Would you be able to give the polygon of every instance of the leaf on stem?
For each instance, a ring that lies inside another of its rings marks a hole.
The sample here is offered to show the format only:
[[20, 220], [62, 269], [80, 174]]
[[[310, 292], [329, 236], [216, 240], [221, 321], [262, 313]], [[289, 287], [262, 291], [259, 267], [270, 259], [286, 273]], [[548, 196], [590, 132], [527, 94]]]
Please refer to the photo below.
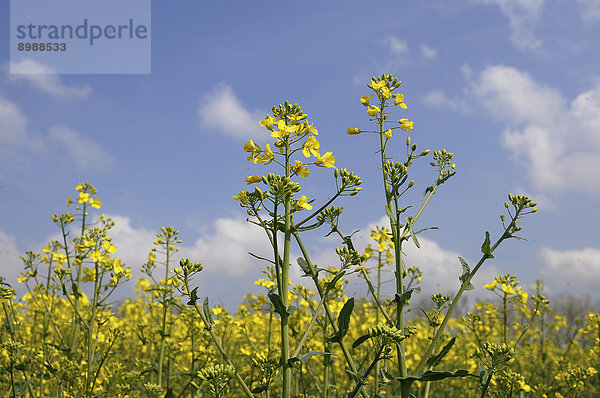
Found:
[[482, 253], [487, 257], [485, 258], [494, 258], [494, 257], [491, 252], [490, 245], [490, 235], [488, 231], [486, 231], [486, 237], [484, 242], [482, 245], [481, 249]]
[[298, 257], [297, 260], [297, 262], [300, 267], [305, 274], [305, 275], [302, 276], [312, 276], [310, 268], [307, 262], [304, 258], [300, 257]]
[[268, 296], [274, 307], [274, 312], [278, 313], [281, 317], [282, 317], [287, 314], [287, 310], [284, 305], [282, 299], [280, 295], [275, 293], [269, 293]]
[[[461, 257], [460, 256], [458, 257], [461, 263], [463, 271], [462, 275], [459, 278], [460, 282], [464, 284], [470, 275], [471, 271], [469, 266], [467, 262]], [[472, 290], [475, 288], [469, 281], [469, 283], [465, 285], [464, 290]]]
[[443, 358], [450, 350], [454, 344], [456, 340], [456, 337], [453, 337], [443, 348], [439, 353], [431, 357], [427, 360], [427, 365], [431, 367], [437, 366], [441, 361]]
[[388, 205], [385, 205], [384, 208], [386, 214], [389, 218], [392, 225], [394, 225], [396, 222], [396, 218], [393, 212], [389, 207]]
[[401, 306], [404, 306], [410, 299], [413, 292], [420, 293], [421, 289], [420, 287], [414, 287], [416, 288], [412, 288], [408, 289], [400, 295], [400, 294], [396, 293], [395, 295], [394, 302], [398, 302]]
[[414, 232], [412, 227], [413, 223], [412, 217], [410, 216], [406, 217], [406, 226], [409, 230], [410, 235], [414, 243], [417, 248], [420, 248], [420, 245], [417, 239], [415, 232]]
[[[206, 297], [203, 303], [203, 312], [210, 326], [214, 325], [214, 320], [213, 320], [209, 305], [209, 299], [210, 298]], [[196, 290], [197, 288], [193, 289]]]
[[332, 342], [336, 342], [340, 343], [342, 339], [347, 333], [349, 329], [350, 318], [354, 307], [354, 298], [349, 298], [346, 302], [340, 312], [337, 319], [338, 329], [337, 333], [327, 339]]
[[455, 372], [443, 371], [435, 371], [429, 370], [418, 376], [397, 377], [396, 380], [403, 384], [411, 384], [415, 381], [425, 382], [432, 381], [436, 381], [448, 378], [452, 378], [463, 377], [469, 376], [469, 370], [459, 370]]

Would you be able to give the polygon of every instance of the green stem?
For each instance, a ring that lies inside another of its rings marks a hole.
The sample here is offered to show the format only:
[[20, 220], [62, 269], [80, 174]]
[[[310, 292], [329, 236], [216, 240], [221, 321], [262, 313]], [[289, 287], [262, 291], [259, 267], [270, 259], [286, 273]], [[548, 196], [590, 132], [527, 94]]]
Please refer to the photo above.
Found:
[[[285, 309], [289, 308], [289, 297], [288, 293], [290, 258], [291, 234], [291, 198], [290, 194], [286, 194], [284, 201], [285, 216], [284, 245], [283, 260], [281, 266], [281, 287], [280, 285], [281, 298]], [[289, 338], [289, 314], [285, 312], [281, 314], [281, 354], [283, 371], [282, 390], [282, 398], [291, 398], [291, 368], [288, 362], [290, 357]], [[291, 173], [290, 154], [290, 145], [288, 140], [286, 140], [285, 155], [285, 166], [286, 178], [290, 178]]]
[[159, 352], [158, 365], [158, 379], [157, 384], [162, 387], [163, 371], [163, 365], [165, 346], [166, 333], [166, 329], [168, 306], [167, 298], [168, 292], [167, 288], [169, 275], [170, 251], [170, 237], [165, 233], [166, 251], [165, 276], [165, 285], [163, 289], [162, 296], [162, 308], [163, 306], [161, 329], [161, 336]]
[[93, 335], [95, 331], [97, 322], [96, 323], [97, 306], [99, 287], [99, 266], [98, 262], [95, 262], [95, 274], [93, 299], [90, 318], [86, 332], [87, 342], [88, 343], [87, 352], [88, 356], [87, 361], [86, 390], [89, 389], [86, 396], [91, 397], [93, 396], [92, 369], [93, 361], [95, 354], [94, 340]]
[[[80, 306], [79, 295], [81, 293], [82, 273], [82, 262], [80, 262], [76, 267], [76, 285], [77, 291], [74, 298], [75, 302], [74, 303], [75, 314], [79, 313]], [[77, 332], [78, 328], [76, 322], [78, 315], [74, 315], [74, 319], [72, 331], [72, 335], [70, 351], [71, 355], [75, 354], [78, 344], [79, 336]], [[67, 240], [67, 233], [65, 229], [64, 223], [61, 222], [61, 227], [62, 231], [65, 255], [66, 255], [68, 269], [71, 270], [71, 263], [69, 255]], [[80, 238], [83, 239], [85, 233], [86, 225], [87, 203], [83, 203], [82, 220]], [[79, 316], [80, 320], [81, 316]]]
[[503, 343], [507, 345], [507, 326], [508, 322], [507, 305], [507, 295], [505, 292], [503, 295]]
[[323, 305], [325, 298], [326, 297], [322, 297], [314, 313], [312, 318], [307, 327], [305, 332], [297, 346], [292, 356], [293, 357], [298, 357], [301, 351], [303, 345], [308, 337], [310, 332], [316, 321], [319, 313]]

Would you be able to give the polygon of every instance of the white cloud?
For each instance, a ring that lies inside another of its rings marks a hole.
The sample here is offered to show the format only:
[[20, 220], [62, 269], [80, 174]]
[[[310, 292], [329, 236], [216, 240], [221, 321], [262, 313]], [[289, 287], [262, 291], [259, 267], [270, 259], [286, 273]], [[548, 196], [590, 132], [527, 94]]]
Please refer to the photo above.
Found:
[[512, 152], [516, 159], [524, 162], [535, 189], [541, 192], [572, 189], [585, 191], [600, 192], [600, 119], [597, 112], [600, 108], [600, 83], [580, 95], [569, 104], [558, 90], [536, 82], [531, 76], [514, 68], [503, 66], [492, 66], [484, 69], [472, 83], [471, 89], [477, 100], [487, 109], [490, 114], [505, 124], [506, 128], [502, 135], [502, 144]]
[[434, 58], [437, 56], [437, 52], [435, 48], [428, 46], [423, 44], [422, 46], [421, 44], [421, 52], [424, 57], [429, 59]]
[[457, 111], [461, 113], [470, 113], [471, 111], [463, 99], [459, 98], [451, 98], [447, 97], [443, 91], [439, 90], [435, 90], [424, 94], [421, 99], [425, 104], [438, 109], [448, 109], [453, 111]]
[[265, 233], [257, 226], [242, 220], [227, 218], [220, 218], [215, 221], [213, 233], [205, 233], [196, 240], [193, 245], [182, 248], [182, 256], [202, 260], [207, 273], [235, 278], [240, 278], [254, 274], [261, 266], [259, 262], [248, 254], [249, 252], [268, 258], [272, 257], [272, 252]]
[[202, 100], [198, 111], [198, 115], [203, 126], [209, 128], [217, 130], [224, 134], [240, 139], [247, 140], [251, 138], [256, 139], [259, 137], [268, 137], [264, 129], [258, 126], [259, 121], [265, 118], [266, 113], [259, 111], [248, 111], [241, 103], [229, 85], [221, 83], [210, 93], [205, 96]]
[[600, 250], [592, 248], [587, 248], [579, 250], [569, 250], [561, 251], [548, 248], [541, 249], [541, 256], [544, 263], [542, 273], [552, 282], [562, 287], [563, 291], [567, 286], [569, 291], [578, 292], [597, 288], [600, 284]]
[[6, 157], [21, 157], [25, 155], [38, 154], [44, 151], [45, 154], [55, 154], [57, 148], [65, 151], [70, 159], [80, 168], [87, 169], [103, 169], [110, 168], [115, 161], [112, 155], [104, 150], [100, 145], [93, 140], [83, 136], [77, 132], [61, 125], [52, 127], [46, 136], [30, 131], [29, 121], [18, 106], [0, 95], [0, 154]]
[[[194, 261], [201, 261], [205, 267], [203, 273], [224, 278], [228, 277], [240, 279], [256, 273], [260, 268], [259, 261], [250, 256], [248, 252], [267, 257], [272, 257], [272, 250], [263, 231], [258, 227], [241, 219], [219, 218], [214, 223], [210, 231], [203, 231], [195, 241], [191, 241], [188, 237], [179, 235], [183, 242], [179, 245], [180, 249], [177, 260], [188, 257]], [[153, 231], [146, 228], [136, 228], [131, 225], [131, 218], [117, 215], [107, 215], [115, 221], [115, 226], [110, 233], [118, 249], [117, 253], [125, 260], [126, 264], [139, 268], [145, 261], [159, 230]]]
[[[212, 302], [219, 302], [233, 307], [240, 303], [244, 295], [256, 290], [253, 282], [262, 277], [260, 270], [265, 268], [265, 263], [250, 256], [248, 252], [268, 258], [273, 256], [265, 234], [260, 228], [241, 219], [219, 218], [214, 223], [209, 231], [204, 231], [194, 240], [188, 236], [178, 235], [183, 241], [179, 246], [180, 250], [172, 261], [172, 268], [182, 258], [189, 258], [193, 261], [200, 261], [205, 267], [192, 284], [198, 288], [201, 295], [210, 297]], [[159, 230], [154, 231], [132, 226], [130, 217], [115, 215], [109, 215], [115, 222], [115, 226], [109, 233], [117, 247], [117, 254], [123, 259], [125, 264], [131, 267], [134, 280], [147, 276], [141, 272], [141, 265], [147, 261], [147, 257]], [[163, 271], [157, 271], [156, 277], [162, 278]], [[158, 260], [163, 260], [159, 254]]]
[[596, 0], [578, 0], [580, 13], [582, 18], [585, 22], [594, 22], [600, 20], [600, 1]]
[[10, 146], [23, 147], [34, 152], [39, 152], [43, 147], [43, 139], [36, 135], [28, 133], [27, 128], [28, 120], [17, 105], [0, 96], [0, 143], [4, 146]]
[[535, 37], [534, 30], [535, 25], [541, 13], [545, 0], [475, 0], [481, 3], [498, 5], [504, 15], [508, 18], [511, 31], [511, 40], [514, 45], [523, 50], [529, 50], [539, 48], [541, 44], [540, 40]]
[[91, 87], [87, 85], [76, 87], [66, 86], [58, 74], [51, 68], [47, 66], [30, 59], [25, 59], [18, 63], [10, 63], [10, 73], [9, 77], [13, 80], [28, 81], [32, 86], [41, 91], [59, 98], [68, 99], [78, 99], [87, 98], [91, 93]]
[[79, 168], [88, 169], [106, 169], [112, 167], [115, 161], [112, 155], [106, 151], [98, 144], [90, 138], [84, 137], [77, 132], [66, 127], [60, 126], [55, 126], [51, 128], [48, 138], [49, 141], [57, 144], [67, 152]]
[[109, 236], [113, 238], [113, 242], [117, 247], [117, 254], [124, 260], [125, 264], [131, 267], [135, 271], [139, 271], [135, 274], [139, 277], [141, 265], [147, 261], [148, 255], [153, 246], [157, 231], [153, 231], [145, 228], [134, 228], [131, 224], [131, 218], [118, 215], [106, 215], [115, 222], [115, 226], [109, 231]]
[[23, 263], [20, 258], [20, 253], [16, 245], [16, 238], [0, 230], [0, 276], [6, 278], [6, 281], [11, 284], [14, 289], [16, 286], [18, 276], [23, 270]]
[[394, 36], [391, 35], [386, 38], [386, 42], [389, 47], [389, 50], [395, 55], [402, 55], [408, 52], [408, 45], [406, 41], [401, 40]]

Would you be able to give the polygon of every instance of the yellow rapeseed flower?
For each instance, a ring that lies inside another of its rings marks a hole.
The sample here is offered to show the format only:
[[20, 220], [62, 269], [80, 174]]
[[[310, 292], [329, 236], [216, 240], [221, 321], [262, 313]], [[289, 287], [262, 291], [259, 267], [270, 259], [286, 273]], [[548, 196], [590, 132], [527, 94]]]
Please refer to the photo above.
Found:
[[275, 119], [268, 115], [267, 115], [265, 119], [263, 121], [259, 122], [259, 126], [263, 126], [267, 128], [269, 130], [273, 130], [274, 125], [275, 123]]
[[248, 196], [246, 191], [245, 190], [241, 190], [237, 195], [233, 195], [233, 198], [236, 200], [240, 201], [241, 206], [242, 205], [246, 205], [248, 202]]
[[266, 144], [266, 148], [262, 153], [261, 155], [255, 157], [254, 159], [254, 163], [257, 164], [263, 163], [267, 164], [274, 160], [274, 154], [270, 148], [270, 144]]
[[401, 129], [406, 131], [410, 130], [414, 128], [414, 123], [413, 121], [409, 121], [409, 119], [403, 118], [404, 119], [400, 119], [399, 124], [400, 122], [400, 127]]
[[381, 80], [378, 82], [376, 82], [373, 78], [371, 82], [372, 89], [376, 92], [378, 92], [381, 88], [385, 86], [386, 84], [385, 80]]
[[243, 147], [244, 151], [250, 153], [250, 154], [247, 159], [249, 161], [254, 158], [257, 153], [260, 153], [260, 147], [254, 143], [252, 139], [249, 142], [245, 143]]
[[79, 204], [87, 203], [89, 200], [89, 193], [80, 192], [77, 200]]
[[369, 116], [373, 116], [373, 117], [378, 115], [380, 111], [380, 108], [376, 106], [372, 105], [370, 105], [367, 111], [367, 113]]
[[90, 203], [92, 207], [98, 209], [102, 207], [102, 205], [101, 201], [97, 198], [94, 198], [90, 200]]
[[116, 249], [116, 246], [112, 244], [108, 241], [105, 241], [102, 245], [102, 246], [107, 252], [111, 253], [115, 253]]
[[306, 196], [304, 195], [302, 195], [295, 204], [296, 210], [302, 210], [302, 208], [309, 210], [310, 210], [314, 207], [312, 205], [308, 204], [307, 200], [308, 200]]
[[361, 129], [357, 128], [349, 127], [347, 130], [347, 134], [350, 135], [356, 135], [361, 133]]
[[325, 154], [318, 159], [315, 163], [316, 166], [322, 167], [326, 167], [330, 168], [334, 167], [335, 159], [331, 152], [326, 152]]
[[403, 102], [404, 100], [404, 95], [400, 93], [399, 93], [395, 95], [395, 105], [399, 105], [401, 108], [406, 109], [407, 109], [407, 107], [405, 103]]
[[272, 130], [271, 136], [274, 137], [288, 137], [291, 133], [295, 133], [299, 130], [299, 125], [288, 125], [282, 120], [277, 121], [277, 126], [279, 130]]
[[365, 106], [369, 106], [369, 101], [374, 95], [375, 94], [371, 94], [370, 96], [363, 95], [361, 98], [361, 103]]
[[391, 93], [390, 89], [386, 86], [383, 86], [381, 90], [382, 94], [385, 99], [389, 99], [391, 97]]
[[313, 136], [309, 136], [307, 140], [304, 143], [302, 147], [302, 151], [305, 157], [310, 157], [312, 153], [316, 158], [320, 157], [319, 149], [320, 145], [319, 141]]
[[306, 177], [310, 174], [310, 170], [308, 168], [304, 167], [302, 162], [297, 160], [296, 159], [294, 166], [292, 166], [292, 171], [301, 177]]
[[260, 182], [262, 179], [262, 177], [257, 175], [252, 175], [254, 176], [249, 176], [245, 178], [247, 185]]

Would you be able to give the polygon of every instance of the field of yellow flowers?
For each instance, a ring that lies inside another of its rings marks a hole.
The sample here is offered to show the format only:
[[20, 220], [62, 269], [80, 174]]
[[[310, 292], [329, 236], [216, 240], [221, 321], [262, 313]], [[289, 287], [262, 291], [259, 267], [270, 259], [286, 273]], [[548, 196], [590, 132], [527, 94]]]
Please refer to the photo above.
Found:
[[[452, 153], [445, 149], [417, 151], [417, 145], [406, 135], [406, 153], [395, 162], [387, 149], [388, 141], [413, 129], [414, 123], [407, 118], [393, 119], [394, 112], [408, 109], [399, 90], [401, 82], [389, 74], [371, 79], [367, 94], [360, 99], [373, 128], [348, 127], [348, 135], [369, 134], [375, 136], [383, 185], [382, 205], [390, 224], [371, 230], [371, 242], [366, 248], [355, 248], [351, 236], [341, 232], [338, 222], [344, 209], [333, 204], [341, 196], [358, 196], [362, 180], [352, 172], [336, 167], [333, 152], [321, 150], [317, 130], [298, 105], [284, 102], [260, 123], [275, 141], [262, 148], [251, 139], [243, 148], [250, 162], [269, 171], [245, 178], [254, 190], [242, 190], [233, 197], [273, 247], [273, 258], [263, 258], [265, 277], [256, 282], [264, 293], [247, 296], [234, 313], [210, 303], [193, 283], [202, 276], [202, 260], [178, 258], [179, 233], [174, 227], [162, 227], [142, 268], [145, 277], [137, 281], [135, 295], [116, 306], [112, 295], [132, 276], [131, 268], [120, 260], [111, 238], [112, 220], [95, 212], [103, 206], [93, 185], [84, 182], [76, 187], [77, 196], [67, 199], [68, 212], [51, 216], [63, 238], [49, 243], [40, 253], [26, 252], [20, 281], [28, 290], [21, 298], [0, 276], [0, 397], [337, 397], [600, 397], [600, 315], [592, 312], [572, 323], [553, 309], [540, 280], [531, 292], [522, 287], [514, 274], [499, 276], [482, 287], [494, 293], [496, 300], [478, 302], [462, 316], [456, 312], [464, 292], [474, 289], [471, 279], [504, 240], [520, 237], [523, 218], [538, 211], [530, 197], [509, 194], [500, 217], [504, 232], [494, 240], [487, 231], [480, 247], [480, 261], [471, 267], [463, 258], [457, 259], [460, 287], [454, 295], [434, 294], [427, 305], [413, 305], [423, 275], [419, 269], [404, 262], [403, 245], [419, 245], [418, 235], [417, 222], [436, 191], [456, 173]], [[318, 228], [339, 237], [338, 266], [325, 268], [316, 267], [302, 239], [304, 232]], [[432, 155], [428, 162], [435, 172], [434, 184], [425, 187], [421, 201], [411, 207], [404, 202], [403, 194], [417, 186], [409, 177], [411, 166]], [[302, 193], [300, 182], [313, 172], [333, 170], [333, 182], [329, 198], [312, 198]], [[360, 278], [371, 293], [366, 297], [348, 297], [344, 290], [350, 275]], [[392, 270], [396, 292], [391, 296], [381, 294], [382, 272]], [[290, 281], [290, 267], [299, 267], [306, 274], [302, 284]], [[294, 261], [290, 257], [292, 247], [303, 255]]]

